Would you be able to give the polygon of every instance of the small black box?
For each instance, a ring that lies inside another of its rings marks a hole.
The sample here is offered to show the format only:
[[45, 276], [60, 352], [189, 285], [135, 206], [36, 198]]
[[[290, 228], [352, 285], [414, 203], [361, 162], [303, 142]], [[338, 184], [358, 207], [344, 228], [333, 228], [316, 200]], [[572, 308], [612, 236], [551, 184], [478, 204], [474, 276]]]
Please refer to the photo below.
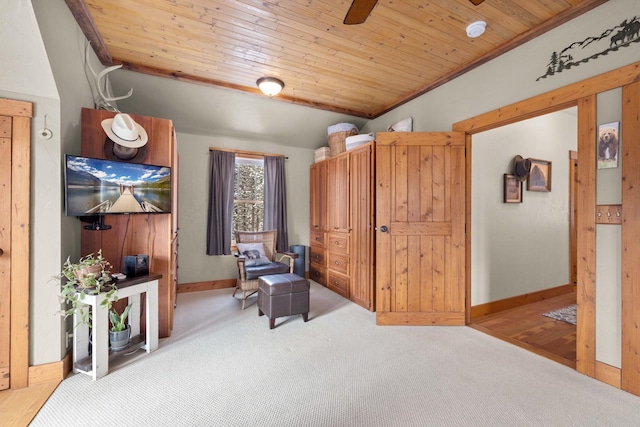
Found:
[[148, 255], [144, 254], [140, 254], [135, 256], [124, 256], [124, 260], [123, 265], [124, 273], [128, 278], [146, 275], [150, 274], [149, 273], [149, 262]]

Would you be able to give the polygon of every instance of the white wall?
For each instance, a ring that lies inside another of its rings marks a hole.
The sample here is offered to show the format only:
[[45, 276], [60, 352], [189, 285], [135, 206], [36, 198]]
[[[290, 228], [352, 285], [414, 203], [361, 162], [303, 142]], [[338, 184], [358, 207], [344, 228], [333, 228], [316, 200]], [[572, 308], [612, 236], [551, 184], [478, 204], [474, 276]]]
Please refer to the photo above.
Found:
[[[576, 107], [571, 109], [554, 113], [473, 135], [472, 141], [471, 272], [471, 306], [567, 284], [569, 280], [569, 150], [577, 150], [577, 128]], [[503, 174], [512, 172], [513, 158], [517, 153], [525, 157], [551, 161], [551, 192], [534, 192], [526, 190], [527, 184], [523, 185], [522, 203], [503, 203]]]
[[187, 283], [236, 278], [238, 273], [235, 256], [206, 256], [206, 224], [208, 199], [209, 161], [209, 148], [213, 147], [254, 151], [276, 154], [285, 154], [288, 158], [285, 163], [289, 245], [298, 244], [309, 246], [309, 168], [314, 158], [314, 150], [281, 146], [272, 143], [239, 139], [223, 136], [206, 136], [177, 133], [180, 170], [179, 171], [179, 210], [178, 214], [179, 226], [179, 283]]
[[[40, 32], [36, 22], [31, 2], [26, 0], [0, 0], [0, 42], [0, 52], [2, 52], [2, 66], [3, 72], [0, 73], [0, 88], [23, 95], [29, 95], [47, 98], [58, 99], [58, 94]], [[12, 70], [21, 70], [16, 73]]]
[[[616, 367], [621, 367], [621, 320], [622, 316], [621, 297], [621, 227], [616, 225], [596, 225], [596, 359], [603, 362]], [[619, 155], [619, 163], [617, 168], [603, 169], [597, 170], [596, 179], [597, 187], [596, 204], [622, 204], [622, 170], [623, 156]], [[616, 89], [597, 95], [597, 124], [602, 124], [614, 122], [621, 122], [622, 108], [622, 89]], [[620, 154], [626, 137], [622, 134], [618, 153]]]

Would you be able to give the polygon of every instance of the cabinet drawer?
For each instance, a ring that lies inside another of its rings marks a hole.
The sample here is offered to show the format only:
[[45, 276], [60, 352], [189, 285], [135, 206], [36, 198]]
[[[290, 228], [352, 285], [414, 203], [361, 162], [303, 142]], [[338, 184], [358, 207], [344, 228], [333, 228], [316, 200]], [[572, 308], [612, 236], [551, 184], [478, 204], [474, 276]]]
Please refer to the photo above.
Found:
[[309, 278], [320, 284], [324, 286], [326, 286], [326, 277], [324, 267], [318, 267], [317, 265], [311, 264], [309, 266]]
[[339, 251], [348, 254], [349, 252], [349, 235], [345, 233], [328, 233], [326, 245], [327, 250], [334, 251]]
[[325, 238], [325, 234], [323, 231], [319, 231], [311, 230], [310, 233], [310, 237], [311, 245], [315, 245], [324, 246]]
[[320, 247], [314, 246], [310, 246], [309, 255], [310, 259], [310, 263], [314, 263], [320, 265], [325, 265], [324, 249]]
[[336, 273], [330, 271], [328, 275], [327, 287], [332, 290], [345, 297], [345, 298], [349, 298], [349, 277]]
[[328, 252], [328, 258], [327, 269], [347, 275], [348, 275], [349, 271], [349, 257], [343, 254]]

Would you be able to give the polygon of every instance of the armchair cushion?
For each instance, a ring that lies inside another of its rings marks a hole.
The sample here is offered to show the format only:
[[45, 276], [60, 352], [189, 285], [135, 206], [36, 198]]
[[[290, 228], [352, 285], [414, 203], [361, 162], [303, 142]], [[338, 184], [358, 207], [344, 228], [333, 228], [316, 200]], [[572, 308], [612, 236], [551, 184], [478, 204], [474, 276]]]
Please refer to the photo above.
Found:
[[245, 263], [245, 267], [265, 265], [273, 262], [268, 258], [266, 257], [265, 252], [264, 245], [261, 243], [238, 243], [237, 245], [238, 251], [240, 255], [244, 255], [246, 259]]
[[245, 266], [248, 267], [258, 266], [263, 265], [269, 264], [272, 262], [267, 258], [263, 256], [262, 257], [254, 258], [247, 258], [245, 262]]
[[248, 259], [253, 259], [261, 257], [266, 257], [265, 249], [263, 243], [260, 242], [256, 243], [237, 243], [237, 247], [238, 251], [241, 255], [246, 255]]
[[247, 280], [253, 280], [257, 279], [261, 276], [277, 274], [282, 274], [289, 273], [290, 267], [289, 265], [278, 262], [271, 262], [267, 264], [253, 266], [245, 265], [246, 277]]

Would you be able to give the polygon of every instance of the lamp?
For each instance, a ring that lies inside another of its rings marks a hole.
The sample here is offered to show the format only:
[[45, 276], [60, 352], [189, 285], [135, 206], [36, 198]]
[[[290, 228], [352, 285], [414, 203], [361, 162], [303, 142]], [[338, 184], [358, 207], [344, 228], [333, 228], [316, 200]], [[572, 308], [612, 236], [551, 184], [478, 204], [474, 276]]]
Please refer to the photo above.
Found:
[[271, 97], [276, 95], [282, 90], [284, 86], [284, 82], [279, 79], [272, 77], [260, 77], [256, 83], [260, 90], [266, 95]]
[[482, 21], [478, 21], [471, 23], [466, 29], [467, 36], [471, 38], [475, 38], [480, 36], [481, 35], [485, 32], [486, 24], [486, 22]]

